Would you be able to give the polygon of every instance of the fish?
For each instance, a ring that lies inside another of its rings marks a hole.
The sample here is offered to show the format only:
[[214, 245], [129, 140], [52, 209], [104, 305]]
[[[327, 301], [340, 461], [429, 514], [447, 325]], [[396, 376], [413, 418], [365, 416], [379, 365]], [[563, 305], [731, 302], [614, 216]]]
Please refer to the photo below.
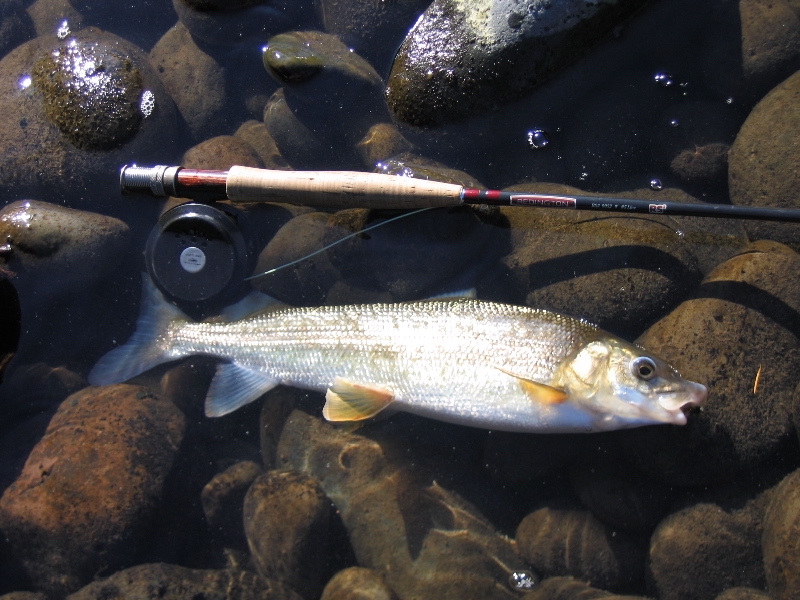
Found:
[[261, 294], [261, 302], [249, 296], [214, 321], [194, 321], [167, 300], [145, 274], [143, 278], [141, 313], [130, 340], [104, 355], [88, 374], [89, 383], [100, 386], [126, 381], [158, 365], [192, 355], [207, 355], [221, 359], [205, 398], [205, 414], [210, 417], [221, 417], [255, 400], [279, 384], [326, 393], [322, 416], [333, 422], [363, 421], [384, 412], [401, 411], [450, 423], [493, 430], [536, 433], [571, 433], [596, 432], [659, 424], [686, 425], [684, 408], [701, 405], [707, 397], [706, 386], [684, 379], [665, 361], [583, 320], [540, 309], [462, 297], [442, 297], [412, 302], [310, 307], [291, 307]]

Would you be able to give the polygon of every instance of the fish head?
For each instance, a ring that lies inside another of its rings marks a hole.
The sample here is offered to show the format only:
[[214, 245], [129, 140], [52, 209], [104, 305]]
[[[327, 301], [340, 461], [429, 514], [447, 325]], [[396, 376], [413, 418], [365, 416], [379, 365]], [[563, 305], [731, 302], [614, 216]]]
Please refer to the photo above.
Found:
[[609, 430], [653, 424], [669, 424], [684, 425], [688, 420], [682, 409], [688, 405], [700, 406], [708, 396], [706, 386], [685, 379], [671, 366], [663, 360], [634, 345], [612, 337], [590, 341], [562, 365], [559, 378], [573, 400], [597, 415], [596, 426], [598, 430]]

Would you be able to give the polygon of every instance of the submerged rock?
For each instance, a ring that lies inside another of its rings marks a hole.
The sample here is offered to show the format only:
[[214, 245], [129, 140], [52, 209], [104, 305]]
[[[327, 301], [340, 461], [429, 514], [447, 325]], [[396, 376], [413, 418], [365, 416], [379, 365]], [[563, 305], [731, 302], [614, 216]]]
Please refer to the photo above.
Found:
[[144, 547], [154, 524], [164, 485], [182, 440], [185, 426], [183, 414], [169, 402], [158, 398], [143, 387], [121, 384], [102, 388], [90, 387], [67, 398], [53, 417], [43, 437], [32, 451], [19, 477], [0, 497], [0, 530], [7, 539], [13, 556], [38, 590], [58, 598], [89, 583], [99, 571], [117, 569], [132, 563]]
[[800, 549], [797, 542], [800, 535], [800, 469], [787, 476], [776, 489], [768, 508], [764, 522], [762, 541], [764, 564], [770, 597], [776, 600], [786, 600], [795, 599], [800, 589]]
[[[800, 145], [796, 144], [800, 136], [800, 70], [771, 91], [753, 110], [741, 128], [729, 153], [729, 189], [732, 203], [760, 207], [800, 208], [797, 191], [800, 184]], [[800, 249], [800, 235], [795, 223], [775, 223], [751, 220], [744, 223], [747, 231], [752, 239], [767, 238], [791, 245], [795, 250]]]
[[522, 596], [522, 600], [573, 600], [577, 599], [584, 600], [647, 600], [647, 598], [639, 596], [618, 595], [592, 586], [575, 578], [566, 576], [546, 578], [532, 591]]
[[512, 571], [524, 568], [524, 563], [516, 553], [514, 543], [500, 534], [466, 501], [435, 483], [421, 481], [407, 468], [387, 458], [380, 444], [360, 435], [348, 433], [299, 411], [295, 411], [286, 422], [277, 453], [282, 466], [300, 470], [316, 478], [334, 503], [347, 530], [358, 564], [379, 572], [401, 599], [434, 598], [441, 600], [461, 600], [465, 597], [507, 599], [518, 598], [507, 583]]
[[339, 572], [327, 583], [319, 600], [397, 600], [397, 596], [387, 585], [383, 577], [375, 571], [361, 567], [350, 567]]
[[204, 487], [201, 493], [201, 501], [205, 517], [213, 536], [221, 538], [225, 545], [243, 549], [247, 547], [242, 526], [243, 518], [243, 502], [248, 489], [261, 472], [261, 467], [253, 461], [241, 461], [234, 464], [222, 472], [215, 475]]
[[68, 600], [120, 600], [130, 598], [141, 600], [186, 600], [186, 598], [216, 600], [301, 600], [298, 595], [276, 582], [264, 580], [250, 572], [244, 571], [192, 569], [176, 565], [159, 563], [139, 565], [116, 573], [107, 578], [93, 582], [72, 595], [68, 596]]
[[411, 30], [399, 50], [387, 82], [387, 101], [394, 115], [402, 121], [419, 126], [431, 126], [484, 111], [519, 97], [577, 59], [626, 17], [646, 3], [641, 0], [616, 0], [612, 2], [532, 0], [497, 0], [479, 3], [462, 0], [435, 0]]

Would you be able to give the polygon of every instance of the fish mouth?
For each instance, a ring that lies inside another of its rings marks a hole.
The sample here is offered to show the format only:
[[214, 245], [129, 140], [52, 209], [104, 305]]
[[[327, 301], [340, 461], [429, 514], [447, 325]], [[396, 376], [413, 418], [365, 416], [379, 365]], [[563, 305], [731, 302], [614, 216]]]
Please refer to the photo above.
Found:
[[671, 415], [674, 423], [684, 425], [687, 421], [686, 417], [682, 409], [688, 406], [701, 406], [706, 400], [708, 395], [708, 391], [705, 385], [693, 382], [684, 382], [682, 392], [678, 394], [672, 394], [659, 398], [658, 402], [661, 407]]

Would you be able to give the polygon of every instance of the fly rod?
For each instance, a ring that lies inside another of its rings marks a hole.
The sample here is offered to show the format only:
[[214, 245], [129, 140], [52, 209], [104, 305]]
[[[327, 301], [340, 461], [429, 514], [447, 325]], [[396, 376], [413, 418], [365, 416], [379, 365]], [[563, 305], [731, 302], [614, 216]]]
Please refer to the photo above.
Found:
[[448, 183], [384, 174], [347, 171], [286, 171], [234, 166], [227, 171], [190, 169], [174, 166], [139, 167], [126, 165], [119, 174], [122, 194], [145, 193], [159, 197], [171, 196], [194, 199], [227, 199], [236, 203], [259, 202], [273, 202], [331, 208], [415, 209], [471, 205], [519, 206], [631, 213], [732, 218], [792, 222], [800, 222], [800, 209], [769, 208], [715, 204], [701, 204], [581, 195], [561, 195], [476, 189]]

